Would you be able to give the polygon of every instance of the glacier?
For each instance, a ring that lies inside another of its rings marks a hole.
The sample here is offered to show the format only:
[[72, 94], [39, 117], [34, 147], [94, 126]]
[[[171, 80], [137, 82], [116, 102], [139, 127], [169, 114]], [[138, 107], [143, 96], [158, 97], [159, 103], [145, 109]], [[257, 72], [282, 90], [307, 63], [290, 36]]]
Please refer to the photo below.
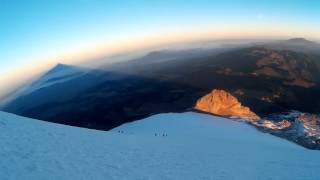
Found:
[[26, 118], [0, 111], [0, 180], [51, 179], [69, 180], [78, 179], [138, 180], [143, 179], [157, 180], [170, 179], [251, 179], [288, 179], [292, 180], [299, 179], [310, 180], [319, 179], [320, 161], [320, 152], [307, 149], [285, 140], [259, 131], [246, 123], [234, 121], [225, 118], [192, 112], [158, 114], [145, 119], [125, 124], [109, 131], [100, 131], [57, 124]]

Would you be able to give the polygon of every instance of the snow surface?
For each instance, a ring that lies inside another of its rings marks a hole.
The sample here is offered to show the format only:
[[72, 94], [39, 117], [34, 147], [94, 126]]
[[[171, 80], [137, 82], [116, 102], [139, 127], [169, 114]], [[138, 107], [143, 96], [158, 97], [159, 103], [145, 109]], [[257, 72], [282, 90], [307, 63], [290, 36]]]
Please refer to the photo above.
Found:
[[308, 150], [284, 140], [258, 131], [247, 124], [209, 115], [188, 112], [184, 113], [159, 114], [139, 121], [123, 125], [108, 132], [92, 130], [61, 125], [30, 119], [6, 113], [0, 112], [0, 180], [57, 180], [104, 179], [108, 180], [149, 179], [179, 179], [183, 180], [206, 179], [271, 179], [292, 180], [299, 179], [308, 180], [319, 179], [320, 161], [320, 152]]

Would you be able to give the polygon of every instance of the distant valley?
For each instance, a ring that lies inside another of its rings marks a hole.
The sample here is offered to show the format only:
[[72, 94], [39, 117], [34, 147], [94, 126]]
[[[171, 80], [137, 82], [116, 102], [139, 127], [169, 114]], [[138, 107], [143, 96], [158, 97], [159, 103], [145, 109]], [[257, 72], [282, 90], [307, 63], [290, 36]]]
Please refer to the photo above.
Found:
[[[320, 111], [320, 44], [298, 38], [289, 40], [264, 43], [258, 43], [239, 47], [200, 49], [154, 51], [141, 58], [137, 58], [128, 62], [102, 66], [98, 69], [87, 69], [63, 64], [59, 64], [30, 85], [13, 100], [1, 110], [32, 118], [75, 126], [103, 130], [108, 130], [124, 123], [144, 118], [154, 114], [172, 112], [183, 112], [193, 110], [198, 100], [216, 89], [220, 89], [229, 93], [245, 106], [262, 119], [267, 119], [274, 125], [284, 120], [274, 117], [277, 113], [279, 117], [286, 113], [294, 111], [304, 113], [318, 115]], [[320, 149], [320, 144], [316, 138], [309, 141], [300, 140], [296, 142], [312, 149]], [[268, 122], [261, 122], [254, 125], [263, 130], [268, 126]], [[314, 127], [319, 127], [320, 120], [316, 118]], [[270, 133], [282, 136], [284, 135], [269, 129]], [[303, 123], [309, 120], [305, 117]], [[293, 123], [293, 119], [287, 121]]]

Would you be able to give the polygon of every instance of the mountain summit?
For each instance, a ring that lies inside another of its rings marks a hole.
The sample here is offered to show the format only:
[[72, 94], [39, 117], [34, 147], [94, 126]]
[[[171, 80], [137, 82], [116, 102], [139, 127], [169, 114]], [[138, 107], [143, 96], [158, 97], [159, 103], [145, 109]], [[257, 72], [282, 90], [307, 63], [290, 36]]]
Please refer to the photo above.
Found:
[[304, 38], [290, 38], [292, 39], [288, 39], [287, 42], [292, 43], [307, 43], [305, 44], [315, 43], [312, 41], [308, 40]]
[[251, 120], [255, 121], [260, 119], [260, 117], [256, 114], [250, 110], [250, 108], [244, 106], [239, 102], [237, 98], [233, 96], [229, 93], [223, 90], [214, 89], [212, 92], [199, 99], [196, 104], [195, 107], [196, 110], [202, 111], [215, 114], [217, 115], [235, 117]]
[[57, 64], [47, 72], [46, 73], [44, 76], [55, 74], [62, 72], [68, 71], [69, 72], [74, 71], [72, 72], [84, 71], [79, 67], [70, 65], [59, 63]]

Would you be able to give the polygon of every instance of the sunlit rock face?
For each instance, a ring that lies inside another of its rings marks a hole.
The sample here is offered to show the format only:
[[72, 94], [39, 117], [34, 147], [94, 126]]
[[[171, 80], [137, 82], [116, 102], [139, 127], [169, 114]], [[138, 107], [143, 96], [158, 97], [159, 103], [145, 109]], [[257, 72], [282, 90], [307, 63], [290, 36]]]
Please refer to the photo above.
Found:
[[259, 116], [250, 110], [250, 108], [243, 106], [238, 100], [238, 99], [229, 93], [223, 90], [219, 90], [215, 89], [212, 92], [202, 97], [196, 102], [195, 109], [200, 111], [214, 114], [218, 115], [245, 119], [253, 121], [257, 121], [261, 118]]

